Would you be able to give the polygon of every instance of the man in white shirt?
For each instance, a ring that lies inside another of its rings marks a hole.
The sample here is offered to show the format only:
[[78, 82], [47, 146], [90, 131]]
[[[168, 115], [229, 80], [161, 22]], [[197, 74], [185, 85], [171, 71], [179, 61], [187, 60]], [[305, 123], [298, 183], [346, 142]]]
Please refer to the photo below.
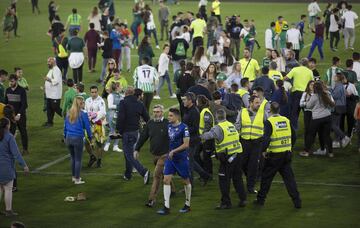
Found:
[[160, 56], [158, 64], [159, 82], [154, 99], [160, 99], [160, 91], [165, 81], [167, 82], [170, 98], [176, 98], [176, 96], [172, 91], [172, 86], [169, 74], [169, 62], [170, 60], [168, 54], [169, 54], [170, 46], [167, 44], [165, 44], [163, 48], [163, 51]]
[[[92, 132], [94, 137], [93, 137], [96, 143], [96, 152], [97, 162], [96, 167], [99, 168], [101, 167], [101, 161], [103, 154], [102, 145], [105, 141], [106, 137], [105, 136], [105, 131], [103, 126], [105, 118], [106, 118], [106, 106], [104, 101], [98, 94], [98, 87], [94, 85], [90, 87], [90, 97], [86, 99], [85, 104], [85, 110], [88, 114], [91, 125]], [[89, 161], [89, 168], [92, 165]]]
[[[352, 10], [352, 5], [348, 5], [347, 9], [349, 10], [345, 12], [341, 18], [342, 19], [346, 22], [345, 23], [343, 33], [344, 35], [345, 49], [351, 48], [349, 49], [354, 50], [353, 46], [355, 41], [355, 20], [359, 19], [358, 18], [358, 15], [353, 11]], [[350, 39], [350, 44], [349, 42]]]
[[154, 67], [148, 65], [150, 61], [148, 57], [144, 57], [142, 60], [142, 65], [135, 68], [134, 75], [133, 74], [134, 83], [134, 87], [142, 90], [144, 94], [143, 102], [147, 110], [148, 111], [149, 111], [150, 105], [157, 87], [157, 85], [159, 78], [157, 71]]
[[302, 39], [301, 33], [300, 32], [298, 28], [297, 28], [295, 23], [292, 23], [291, 25], [291, 29], [289, 29], [286, 33], [286, 38], [287, 42], [293, 43], [292, 44], [292, 49], [294, 50], [295, 54], [295, 59], [298, 60], [299, 60], [300, 48], [300, 42]]
[[310, 29], [313, 25], [314, 27], [315, 20], [318, 15], [321, 11], [321, 10], [317, 2], [317, 0], [313, 0], [308, 6], [309, 20], [309, 27]]
[[266, 29], [265, 34], [265, 47], [266, 49], [270, 49], [273, 50], [274, 48], [274, 44], [275, 30], [274, 32], [275, 26], [275, 22], [271, 22], [270, 27], [271, 28]]
[[56, 66], [56, 62], [55, 58], [51, 57], [49, 57], [47, 61], [48, 66], [49, 70], [47, 74], [44, 78], [45, 84], [44, 86], [45, 90], [46, 105], [47, 117], [47, 122], [43, 125], [46, 127], [52, 127], [53, 125], [54, 114], [56, 113], [60, 116], [62, 116], [62, 111], [60, 106], [62, 94], [62, 75], [60, 69]]

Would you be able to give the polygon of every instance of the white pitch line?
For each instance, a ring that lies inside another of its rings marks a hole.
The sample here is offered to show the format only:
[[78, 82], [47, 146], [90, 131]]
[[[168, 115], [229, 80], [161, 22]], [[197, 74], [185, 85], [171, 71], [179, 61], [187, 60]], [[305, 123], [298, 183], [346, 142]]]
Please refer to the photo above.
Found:
[[51, 162], [45, 164], [35, 169], [34, 172], [38, 172], [45, 169], [49, 168], [49, 167], [59, 163], [65, 160], [70, 157], [70, 154], [68, 154], [55, 160]]
[[[331, 187], [343, 187], [356, 188], [360, 188], [360, 184], [346, 184], [336, 183], [316, 182], [309, 182], [305, 181], [303, 182], [299, 181], [301, 182], [297, 182], [297, 184], [302, 185], [322, 186]], [[112, 173], [114, 174], [106, 173], [94, 173], [96, 172], [85, 173], [83, 172], [82, 176], [100, 176], [117, 177], [121, 177], [124, 175], [120, 173]], [[62, 176], [67, 176], [71, 175], [70, 172], [39, 172], [34, 171], [30, 172], [33, 174], [37, 174], [47, 176], [45, 175]], [[284, 184], [284, 182], [282, 181], [273, 181], [273, 183], [280, 184]], [[23, 171], [18, 171], [18, 173], [23, 173]], [[177, 176], [173, 177], [176, 178], [180, 178]]]

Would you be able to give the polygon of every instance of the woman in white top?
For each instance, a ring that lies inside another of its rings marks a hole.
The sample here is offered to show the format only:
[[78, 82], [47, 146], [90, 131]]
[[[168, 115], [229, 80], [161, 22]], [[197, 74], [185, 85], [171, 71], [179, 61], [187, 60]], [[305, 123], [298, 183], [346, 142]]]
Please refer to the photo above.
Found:
[[[338, 11], [340, 11], [336, 8], [334, 8], [330, 16], [330, 25], [329, 29], [330, 35], [330, 47], [332, 51], [337, 51], [338, 41], [339, 43], [340, 35], [339, 29], [340, 21], [338, 15]], [[335, 41], [335, 46], [334, 43], [334, 39]]]
[[308, 6], [309, 20], [309, 27], [314, 27], [315, 19], [318, 14], [319, 12], [320, 14], [321, 10], [317, 2], [317, 0], [313, 0]]
[[222, 60], [222, 53], [219, 46], [218, 47], [218, 42], [217, 40], [213, 40], [213, 45], [209, 47], [207, 51], [207, 55], [209, 56], [209, 59], [211, 63], [220, 63]]
[[147, 34], [151, 39], [151, 33], [152, 35], [153, 33], [155, 41], [157, 50], [158, 49], [160, 49], [159, 44], [157, 37], [157, 33], [156, 28], [152, 11], [149, 5], [145, 5], [145, 11], [146, 9], [145, 15], [147, 15], [147, 21], [146, 25], [147, 29]]
[[286, 66], [284, 58], [281, 56], [280, 55], [278, 51], [276, 50], [272, 50], [271, 55], [271, 61], [276, 62], [277, 66], [276, 70], [280, 72], [285, 72], [285, 64]]
[[100, 32], [101, 30], [101, 26], [100, 22], [101, 18], [101, 14], [98, 12], [98, 8], [96, 7], [94, 7], [91, 14], [89, 15], [87, 19], [89, 23], [90, 25], [90, 23], [94, 23], [95, 27], [95, 31]]
[[156, 92], [156, 96], [155, 94], [154, 99], [160, 99], [160, 91], [163, 85], [165, 80], [166, 80], [167, 83], [170, 96], [170, 98], [176, 98], [176, 96], [172, 91], [172, 87], [169, 75], [169, 62], [170, 60], [168, 54], [169, 54], [170, 46], [167, 44], [165, 44], [163, 48], [163, 52], [161, 54], [159, 58], [158, 66], [159, 78], [159, 83]]
[[185, 25], [182, 27], [182, 37], [188, 42], [186, 43], [190, 43], [191, 39], [191, 36], [189, 31], [189, 27]]
[[205, 72], [208, 67], [210, 63], [206, 55], [205, 54], [205, 50], [203, 46], [198, 46], [196, 49], [193, 59], [193, 62], [195, 66], [199, 66], [201, 71], [201, 75]]

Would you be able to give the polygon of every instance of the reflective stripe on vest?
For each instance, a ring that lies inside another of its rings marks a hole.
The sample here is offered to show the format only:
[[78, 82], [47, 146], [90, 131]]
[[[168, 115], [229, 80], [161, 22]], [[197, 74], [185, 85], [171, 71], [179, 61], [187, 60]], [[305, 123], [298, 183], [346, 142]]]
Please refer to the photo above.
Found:
[[268, 118], [268, 121], [271, 123], [272, 127], [272, 134], [270, 138], [270, 144], [268, 150], [269, 152], [276, 153], [291, 151], [292, 144], [291, 139], [291, 132], [290, 121], [285, 117], [279, 115], [275, 115]]
[[246, 140], [257, 139], [263, 136], [264, 132], [264, 122], [263, 124], [264, 118], [264, 112], [259, 109], [255, 117], [253, 122], [251, 122], [251, 118], [250, 118], [248, 110], [244, 107], [241, 112], [241, 125], [240, 134], [241, 138]]
[[211, 115], [212, 121], [212, 125], [211, 127], [215, 126], [214, 125], [214, 119], [213, 115], [209, 109], [208, 108], [204, 108], [200, 113], [199, 131], [199, 133], [200, 135], [204, 133], [205, 125], [205, 113], [207, 112]]
[[250, 93], [246, 90], [242, 88], [240, 88], [237, 92], [238, 95], [239, 93], [240, 97], [243, 97], [243, 94], [244, 96], [247, 92], [248, 94]]
[[241, 144], [239, 140], [239, 134], [236, 129], [235, 127], [232, 123], [228, 121], [226, 121], [218, 123], [218, 126], [222, 129], [224, 136], [223, 140], [219, 143], [216, 139], [216, 152], [218, 153], [222, 153], [227, 152], [228, 156], [229, 155], [236, 153], [242, 153], [242, 148]]

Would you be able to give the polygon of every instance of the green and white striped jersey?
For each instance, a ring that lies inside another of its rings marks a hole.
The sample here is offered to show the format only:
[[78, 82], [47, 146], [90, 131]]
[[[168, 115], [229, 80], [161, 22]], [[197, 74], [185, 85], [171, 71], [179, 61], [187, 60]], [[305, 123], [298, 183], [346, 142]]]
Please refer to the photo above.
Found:
[[134, 87], [143, 90], [144, 93], [149, 92], [155, 92], [158, 81], [159, 78], [157, 70], [153, 67], [145, 64], [140, 66], [139, 66], [135, 69], [133, 77], [134, 81]]

